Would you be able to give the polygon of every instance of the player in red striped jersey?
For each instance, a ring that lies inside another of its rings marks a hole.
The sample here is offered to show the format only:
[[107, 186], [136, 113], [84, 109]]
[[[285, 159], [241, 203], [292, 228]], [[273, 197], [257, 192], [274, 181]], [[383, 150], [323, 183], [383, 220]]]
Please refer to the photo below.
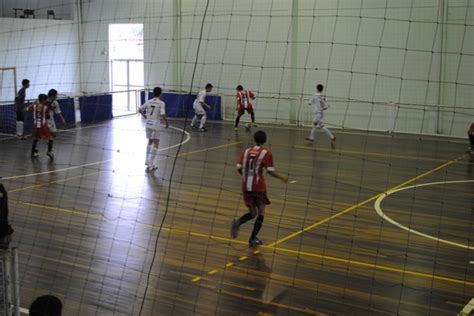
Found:
[[263, 223], [266, 205], [271, 204], [267, 196], [267, 192], [264, 174], [265, 169], [272, 176], [286, 183], [289, 180], [287, 175], [276, 172], [274, 166], [272, 152], [263, 146], [266, 141], [266, 134], [262, 131], [258, 131], [253, 135], [256, 145], [247, 149], [241, 153], [237, 166], [237, 170], [242, 176], [242, 189], [245, 203], [249, 211], [238, 219], [235, 219], [232, 224], [231, 234], [233, 239], [237, 237], [240, 225], [256, 217], [253, 230], [249, 240], [249, 245], [254, 247], [263, 243], [256, 237]]
[[54, 157], [52, 152], [53, 144], [53, 137], [49, 130], [48, 123], [48, 117], [50, 108], [47, 95], [41, 93], [38, 97], [38, 101], [28, 106], [25, 110], [33, 113], [33, 142], [31, 154], [31, 158], [35, 158], [39, 156], [38, 151], [36, 148], [37, 144], [40, 139], [48, 139], [48, 150], [47, 154], [53, 161]]
[[255, 127], [255, 117], [252, 105], [251, 100], [255, 99], [255, 95], [252, 91], [243, 89], [242, 85], [238, 85], [236, 88], [236, 106], [237, 116], [235, 122], [235, 126], [234, 130], [238, 132], [238, 127], [241, 116], [247, 111], [251, 117], [252, 123]]

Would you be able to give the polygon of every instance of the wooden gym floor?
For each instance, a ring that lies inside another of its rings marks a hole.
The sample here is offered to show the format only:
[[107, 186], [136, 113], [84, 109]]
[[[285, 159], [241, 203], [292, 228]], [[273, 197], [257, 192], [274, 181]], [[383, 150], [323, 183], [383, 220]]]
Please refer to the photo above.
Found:
[[[0, 180], [9, 191], [10, 219], [15, 230], [12, 246], [19, 248], [22, 307], [26, 307], [40, 294], [55, 294], [65, 303], [65, 315], [138, 315], [149, 277], [143, 315], [208, 315], [215, 314], [248, 315], [299, 314], [337, 315], [456, 315], [474, 296], [474, 173], [472, 157], [466, 154], [467, 141], [440, 138], [334, 131], [338, 138], [336, 148], [332, 149], [324, 134], [319, 133], [317, 142], [311, 145], [303, 140], [309, 130], [298, 128], [259, 127], [267, 132], [268, 146], [273, 152], [277, 170], [291, 174], [288, 186], [267, 176], [271, 201], [260, 236], [266, 245], [250, 250], [247, 242], [253, 223], [243, 225], [238, 240], [229, 239], [230, 221], [246, 212], [240, 192], [240, 178], [234, 168], [239, 152], [251, 144], [251, 134], [242, 130], [235, 134], [230, 124], [209, 123], [209, 133], [190, 132], [182, 139], [178, 128], [164, 131], [160, 147], [165, 148], [184, 142], [180, 151], [175, 147], [161, 151], [159, 169], [154, 173], [146, 172], [143, 164], [146, 141], [142, 121], [134, 116], [61, 132], [55, 144], [56, 160], [51, 163], [45, 155], [45, 142], [39, 144], [41, 157], [33, 162], [29, 157], [31, 141], [2, 136], [0, 140]], [[158, 241], [152, 271], [148, 274], [155, 247], [155, 242], [166, 208], [167, 213]], [[430, 183], [385, 195], [385, 190]], [[175, 154], [177, 158], [173, 179], [169, 184]], [[182, 122], [173, 120], [172, 125], [179, 128]], [[373, 205], [379, 197], [378, 214]], [[383, 213], [395, 222], [382, 218]]]

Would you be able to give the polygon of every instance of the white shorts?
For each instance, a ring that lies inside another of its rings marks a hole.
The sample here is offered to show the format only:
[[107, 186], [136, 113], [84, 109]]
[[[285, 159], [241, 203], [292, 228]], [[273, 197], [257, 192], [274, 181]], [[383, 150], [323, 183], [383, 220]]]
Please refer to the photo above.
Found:
[[155, 140], [155, 139], [159, 140], [160, 138], [159, 139], [160, 134], [158, 130], [149, 128], [146, 128], [146, 135], [147, 139]]
[[205, 115], [206, 113], [201, 104], [193, 104], [193, 108], [195, 112], [196, 115]]
[[314, 117], [313, 119], [314, 125], [320, 127], [324, 127], [323, 118], [324, 117], [323, 113], [317, 113], [313, 115], [315, 116]]
[[54, 133], [57, 132], [56, 124], [54, 120], [55, 119], [48, 119], [47, 122], [49, 130], [49, 131]]

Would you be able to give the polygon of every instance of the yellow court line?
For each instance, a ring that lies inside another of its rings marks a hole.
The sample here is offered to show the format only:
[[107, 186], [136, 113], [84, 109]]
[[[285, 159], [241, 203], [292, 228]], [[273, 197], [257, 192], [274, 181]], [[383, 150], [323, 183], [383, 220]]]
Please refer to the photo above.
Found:
[[[454, 163], [463, 158], [467, 154], [464, 154], [459, 157], [455, 159], [446, 162], [436, 167], [408, 180], [369, 198], [361, 202], [347, 208], [337, 213], [322, 220], [312, 224], [306, 227], [277, 240], [274, 242], [266, 246], [268, 248], [276, 248], [276, 246], [284, 242], [302, 234], [303, 233], [321, 225], [330, 221], [340, 216], [350, 212], [357, 208], [362, 206], [375, 200], [380, 196], [392, 190], [398, 189], [440, 170]], [[394, 271], [393, 268], [388, 267], [384, 270]], [[414, 275], [423, 276], [416, 272], [411, 273]], [[457, 281], [454, 283], [466, 282], [454, 279], [452, 279]], [[446, 280], [446, 277], [438, 277], [441, 279]], [[229, 261], [226, 266], [231, 263]], [[239, 260], [243, 260], [240, 257]]]
[[427, 171], [421, 174], [384, 191], [365, 200], [352, 206], [345, 209], [333, 215], [322, 220], [312, 224], [304, 228], [286, 236], [268, 245], [269, 246], [275, 246], [299, 235], [314, 228], [332, 220], [333, 219], [352, 211], [357, 208], [371, 202], [375, 200], [382, 195], [390, 191], [403, 187], [420, 179], [438, 171], [456, 162], [465, 156], [465, 153], [463, 155], [455, 159], [448, 161], [441, 165], [437, 167]]
[[306, 314], [319, 315], [327, 315], [320, 312], [315, 311], [307, 308], [303, 308], [299, 307], [271, 301], [256, 297], [252, 296], [244, 295], [239, 293], [235, 293], [222, 288], [217, 288], [213, 286], [199, 283], [199, 287], [206, 288], [212, 290], [218, 291], [219, 294], [224, 294], [246, 300], [248, 300], [266, 305], [270, 305], [286, 310], [290, 310]]
[[[354, 265], [373, 269], [406, 274], [414, 276], [460, 284], [474, 286], [474, 281], [466, 281], [448, 277], [414, 271], [393, 267], [376, 264], [368, 263], [361, 261], [336, 257], [334, 256], [322, 255], [300, 250], [295, 250], [267, 245], [262, 245], [261, 249], [268, 249], [274, 251], [284, 252], [292, 254], [318, 258], [326, 260]], [[201, 233], [168, 227], [162, 227], [163, 230], [169, 232], [182, 234], [219, 241], [228, 242], [245, 245], [249, 244], [243, 241]], [[31, 206], [49, 209], [52, 210], [79, 215], [86, 217], [92, 217], [97, 215], [81, 211], [74, 211], [61, 208], [45, 206], [38, 204], [30, 203]], [[143, 223], [138, 223], [140, 224], [155, 229], [159, 229], [159, 226]], [[203, 280], [203, 277], [199, 276], [194, 276], [191, 281], [196, 282]], [[217, 274], [220, 269], [212, 269], [207, 273], [210, 275]], [[240, 256], [237, 261], [244, 261], [250, 257], [248, 256]], [[71, 263], [61, 260], [62, 263], [69, 265], [79, 265], [75, 263]], [[224, 265], [230, 267], [234, 266], [235, 262], [229, 262]], [[252, 254], [257, 254], [261, 252], [260, 250], [255, 250]]]

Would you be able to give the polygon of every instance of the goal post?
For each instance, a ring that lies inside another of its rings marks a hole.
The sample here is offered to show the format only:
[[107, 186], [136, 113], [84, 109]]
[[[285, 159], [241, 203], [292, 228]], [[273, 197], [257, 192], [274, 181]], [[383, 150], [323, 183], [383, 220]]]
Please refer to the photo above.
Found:
[[16, 130], [16, 126], [15, 121], [16, 121], [15, 112], [14, 102], [16, 94], [18, 90], [16, 67], [0, 67], [0, 133], [7, 134], [15, 134]]

